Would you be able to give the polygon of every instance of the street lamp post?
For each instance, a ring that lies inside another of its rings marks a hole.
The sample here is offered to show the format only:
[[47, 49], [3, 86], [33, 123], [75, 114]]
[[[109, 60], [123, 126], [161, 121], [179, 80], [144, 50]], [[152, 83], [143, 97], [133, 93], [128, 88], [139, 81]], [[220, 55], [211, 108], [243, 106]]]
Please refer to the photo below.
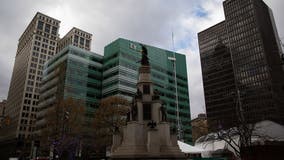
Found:
[[179, 110], [178, 95], [177, 83], [176, 68], [176, 59], [175, 54], [174, 52], [173, 57], [168, 57], [169, 60], [173, 62], [174, 77], [175, 83], [175, 98], [176, 104], [175, 102], [176, 106], [176, 120], [177, 128], [178, 138], [179, 140], [183, 140], [183, 136], [181, 124], [180, 119]]

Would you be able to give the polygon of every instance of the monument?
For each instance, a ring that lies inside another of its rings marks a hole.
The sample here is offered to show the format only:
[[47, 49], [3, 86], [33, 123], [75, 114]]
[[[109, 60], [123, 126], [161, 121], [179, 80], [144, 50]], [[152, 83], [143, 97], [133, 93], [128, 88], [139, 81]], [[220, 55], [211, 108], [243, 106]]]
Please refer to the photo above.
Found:
[[153, 90], [153, 84], [150, 77], [150, 66], [146, 47], [142, 45], [142, 54], [141, 65], [139, 69], [139, 76], [137, 86], [137, 93], [133, 99], [131, 109], [127, 117], [127, 125], [117, 129], [113, 136], [113, 142], [110, 155], [111, 159], [185, 159], [185, 156], [180, 150], [177, 143], [177, 137], [175, 131], [171, 132], [169, 122], [167, 122], [166, 109], [163, 105], [162, 101], [160, 100], [158, 91]]

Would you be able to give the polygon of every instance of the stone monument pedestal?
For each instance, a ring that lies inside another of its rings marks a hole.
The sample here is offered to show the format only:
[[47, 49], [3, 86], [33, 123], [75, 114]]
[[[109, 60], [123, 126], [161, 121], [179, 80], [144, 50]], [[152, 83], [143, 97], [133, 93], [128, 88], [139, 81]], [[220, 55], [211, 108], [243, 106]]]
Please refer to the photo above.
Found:
[[134, 122], [128, 122], [127, 126], [122, 130], [124, 130], [123, 134], [123, 138], [116, 133], [113, 137], [113, 143], [111, 155], [111, 159], [185, 159], [185, 155], [180, 150], [177, 143], [176, 135], [170, 135], [170, 125], [166, 122], [162, 122], [158, 124], [155, 128], [150, 128], [145, 124], [133, 121]]

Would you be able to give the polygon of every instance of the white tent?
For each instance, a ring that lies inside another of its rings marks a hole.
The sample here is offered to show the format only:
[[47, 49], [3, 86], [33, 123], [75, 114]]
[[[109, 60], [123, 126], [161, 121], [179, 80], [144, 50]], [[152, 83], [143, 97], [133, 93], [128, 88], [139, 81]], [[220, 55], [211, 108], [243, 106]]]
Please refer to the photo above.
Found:
[[193, 146], [190, 145], [180, 141], [178, 141], [178, 145], [181, 150], [183, 153], [196, 154], [202, 153], [204, 150], [200, 148]]
[[[253, 132], [253, 135], [258, 135], [257, 137], [252, 136], [252, 143], [257, 142], [261, 144], [268, 140], [275, 141], [284, 141], [284, 126], [268, 120], [264, 120], [266, 121], [262, 121], [255, 124]], [[206, 157], [210, 156], [210, 153], [218, 150], [227, 149], [232, 152], [235, 153], [235, 152], [231, 146], [229, 145], [224, 141], [217, 138], [216, 133], [211, 133], [209, 134], [201, 137], [196, 141], [195, 146], [204, 150], [204, 152], [202, 152], [202, 157]], [[239, 138], [240, 137], [236, 136], [232, 138], [237, 143], [239, 142]]]

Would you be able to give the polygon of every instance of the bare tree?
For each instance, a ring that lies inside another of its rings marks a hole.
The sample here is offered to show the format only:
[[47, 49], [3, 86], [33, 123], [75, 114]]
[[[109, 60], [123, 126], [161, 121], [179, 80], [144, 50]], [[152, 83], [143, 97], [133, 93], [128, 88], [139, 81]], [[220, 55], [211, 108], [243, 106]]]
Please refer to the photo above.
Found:
[[46, 118], [46, 129], [41, 132], [41, 143], [46, 144], [46, 147], [53, 148], [53, 152], [60, 157], [64, 154], [68, 154], [69, 159], [74, 159], [71, 157], [74, 157], [80, 143], [81, 135], [83, 127], [82, 128], [84, 117], [84, 107], [83, 103], [79, 100], [75, 100], [71, 98], [67, 98], [67, 99], [57, 102], [54, 106], [49, 108], [45, 116]]
[[95, 120], [94, 123], [95, 127], [100, 128], [113, 128], [121, 126], [126, 124], [126, 115], [129, 111], [130, 110], [129, 107], [130, 103], [125, 99], [123, 97], [111, 96], [113, 97], [108, 97], [104, 99], [100, 102], [100, 107], [96, 110], [94, 120]]
[[97, 148], [105, 147], [109, 145], [111, 145], [112, 134], [120, 127], [126, 124], [127, 114], [130, 110], [130, 103], [125, 98], [116, 96], [112, 96], [101, 100], [99, 108], [95, 111], [94, 120], [94, 126], [96, 129], [95, 135], [96, 137], [96, 141], [95, 143]]

